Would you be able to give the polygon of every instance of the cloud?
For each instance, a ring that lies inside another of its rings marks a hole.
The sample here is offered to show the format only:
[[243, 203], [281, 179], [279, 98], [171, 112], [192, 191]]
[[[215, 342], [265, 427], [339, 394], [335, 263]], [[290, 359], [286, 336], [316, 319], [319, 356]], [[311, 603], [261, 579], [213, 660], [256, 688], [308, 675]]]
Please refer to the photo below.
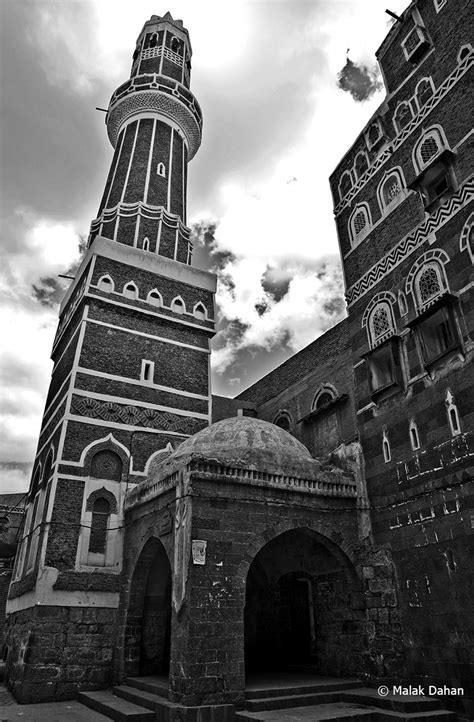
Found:
[[347, 56], [346, 64], [339, 73], [337, 84], [339, 88], [346, 92], [349, 92], [354, 99], [359, 102], [366, 101], [378, 90], [382, 89], [382, 83], [376, 70], [370, 70], [365, 64], [357, 65]]

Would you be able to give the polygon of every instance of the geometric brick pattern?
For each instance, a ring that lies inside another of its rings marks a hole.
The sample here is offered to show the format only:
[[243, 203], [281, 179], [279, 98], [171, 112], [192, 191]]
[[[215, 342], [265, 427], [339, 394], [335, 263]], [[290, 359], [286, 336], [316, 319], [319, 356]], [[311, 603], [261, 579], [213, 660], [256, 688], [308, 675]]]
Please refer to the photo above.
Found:
[[102, 401], [94, 399], [73, 397], [71, 412], [76, 415], [85, 416], [92, 418], [100, 418], [107, 421], [130, 424], [131, 425], [189, 434], [193, 434], [207, 425], [207, 420], [199, 419], [151, 409], [146, 409], [131, 405], [124, 405], [113, 402]]
[[436, 213], [429, 217], [414, 230], [409, 233], [354, 284], [347, 290], [346, 300], [349, 307], [364, 295], [406, 258], [410, 254], [425, 241], [428, 236], [442, 226], [456, 213], [471, 201], [474, 195], [474, 178], [471, 177], [451, 198], [438, 209]]

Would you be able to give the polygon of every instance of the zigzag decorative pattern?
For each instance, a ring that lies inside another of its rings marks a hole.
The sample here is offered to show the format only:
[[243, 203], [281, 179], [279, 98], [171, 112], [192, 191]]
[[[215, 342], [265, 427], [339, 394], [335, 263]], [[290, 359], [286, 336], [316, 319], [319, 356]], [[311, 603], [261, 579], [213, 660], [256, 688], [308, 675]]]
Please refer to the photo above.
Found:
[[191, 435], [208, 425], [205, 419], [193, 418], [146, 408], [103, 401], [82, 397], [74, 396], [71, 407], [72, 413], [81, 416], [86, 416], [90, 418], [99, 418], [106, 421], [120, 422], [132, 425], [182, 433]]
[[405, 237], [353, 285], [349, 288], [346, 294], [346, 299], [348, 306], [352, 305], [379, 282], [385, 276], [389, 273], [426, 240], [429, 235], [443, 225], [459, 210], [470, 202], [474, 195], [474, 179], [470, 178], [451, 198], [447, 203], [442, 205], [434, 215], [428, 218], [414, 230]]
[[424, 120], [431, 111], [438, 103], [454, 86], [464, 74], [474, 64], [474, 53], [469, 53], [459, 64], [454, 70], [438, 88], [416, 116], [411, 121], [390, 144], [390, 145], [375, 161], [348, 193], [346, 197], [339, 202], [334, 208], [334, 212], [335, 216], [339, 215], [341, 211], [349, 205], [355, 196], [372, 176], [377, 172], [387, 159], [391, 158], [394, 152], [406, 139]]

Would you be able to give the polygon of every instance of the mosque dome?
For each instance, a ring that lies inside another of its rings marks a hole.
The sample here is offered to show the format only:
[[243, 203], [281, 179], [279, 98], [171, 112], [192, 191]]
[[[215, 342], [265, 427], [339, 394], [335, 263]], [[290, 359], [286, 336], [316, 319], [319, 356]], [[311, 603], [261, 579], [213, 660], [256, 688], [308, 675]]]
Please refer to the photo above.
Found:
[[314, 461], [308, 449], [300, 442], [285, 430], [269, 422], [250, 417], [236, 416], [216, 422], [182, 442], [175, 452], [170, 456], [174, 461], [187, 456], [203, 457], [229, 463], [245, 464], [251, 466], [257, 466], [269, 464], [273, 467], [278, 467]]

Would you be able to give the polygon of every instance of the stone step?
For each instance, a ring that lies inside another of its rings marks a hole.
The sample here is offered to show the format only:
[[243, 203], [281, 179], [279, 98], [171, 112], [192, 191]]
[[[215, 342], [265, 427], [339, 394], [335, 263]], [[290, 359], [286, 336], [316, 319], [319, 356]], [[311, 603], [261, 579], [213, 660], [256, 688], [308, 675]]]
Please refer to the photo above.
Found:
[[251, 700], [256, 700], [262, 698], [280, 697], [313, 693], [333, 692], [357, 689], [363, 687], [363, 683], [356, 679], [338, 679], [317, 677], [313, 680], [309, 679], [305, 681], [298, 680], [291, 684], [285, 679], [281, 682], [266, 685], [257, 683], [249, 683], [246, 689], [246, 699]]
[[344, 701], [369, 705], [406, 713], [410, 712], [438, 710], [442, 708], [441, 702], [437, 698], [417, 696], [403, 696], [390, 694], [386, 696], [380, 696], [375, 688], [362, 688], [349, 691], [343, 694]]
[[117, 696], [110, 690], [96, 690], [98, 691], [81, 692], [78, 696], [79, 701], [94, 710], [117, 722], [152, 722], [155, 718], [155, 713], [143, 707]]
[[168, 698], [168, 680], [164, 678], [162, 679], [151, 676], [145, 676], [143, 677], [127, 677], [125, 681], [126, 685], [142, 690], [166, 699]]
[[[283, 695], [264, 698], [252, 699], [247, 699], [245, 704], [246, 710], [254, 712], [266, 710], [281, 710], [285, 709], [326, 704], [335, 704], [342, 701], [341, 692], [338, 690], [330, 692], [317, 692]], [[351, 706], [357, 706], [356, 702]]]
[[455, 722], [457, 716], [452, 712], [441, 710], [411, 713], [404, 713], [363, 706], [339, 701], [331, 704], [320, 704], [313, 706], [288, 708], [280, 710], [268, 710], [255, 712], [245, 711], [235, 713], [235, 722], [288, 722], [292, 720], [299, 720], [309, 722], [328, 722], [338, 720], [345, 722]]
[[139, 706], [141, 706], [149, 710], [155, 711], [163, 701], [163, 697], [136, 687], [130, 686], [126, 684], [122, 684], [113, 687], [112, 691], [116, 696], [127, 700]]

